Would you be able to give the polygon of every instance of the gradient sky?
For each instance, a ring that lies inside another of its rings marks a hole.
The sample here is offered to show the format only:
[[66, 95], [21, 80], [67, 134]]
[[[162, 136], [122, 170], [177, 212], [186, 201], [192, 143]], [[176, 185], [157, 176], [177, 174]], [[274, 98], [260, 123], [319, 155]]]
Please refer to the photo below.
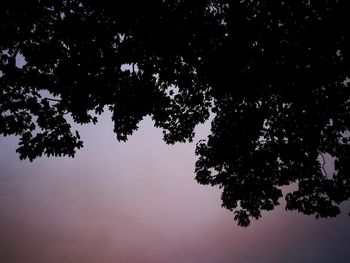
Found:
[[[9, 263], [57, 263], [172, 262], [209, 262], [350, 262], [350, 219], [347, 215], [350, 209], [349, 203], [345, 204], [343, 214], [335, 219], [316, 219], [293, 212], [286, 212], [283, 206], [263, 215], [262, 220], [254, 221], [249, 228], [238, 228], [231, 213], [220, 207], [220, 190], [197, 184], [194, 179], [195, 143], [169, 146], [162, 141], [161, 130], [154, 128], [149, 118], [142, 122], [139, 130], [125, 143], [118, 143], [112, 131], [112, 123], [106, 113], [97, 125], [79, 128], [86, 147], [77, 152], [76, 158], [42, 158], [32, 162], [19, 160], [15, 151], [18, 140], [14, 137], [0, 137], [0, 262]], [[206, 137], [209, 129], [207, 124], [198, 128], [196, 140]]]

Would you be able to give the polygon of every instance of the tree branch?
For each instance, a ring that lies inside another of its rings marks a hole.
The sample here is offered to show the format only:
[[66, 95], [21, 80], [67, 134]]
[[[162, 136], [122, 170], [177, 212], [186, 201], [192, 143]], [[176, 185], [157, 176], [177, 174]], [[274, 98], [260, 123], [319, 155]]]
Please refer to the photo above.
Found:
[[326, 162], [323, 154], [320, 152], [320, 154], [322, 158], [323, 162], [321, 168], [324, 173], [325, 176], [328, 177], [328, 175], [325, 169], [325, 164]]

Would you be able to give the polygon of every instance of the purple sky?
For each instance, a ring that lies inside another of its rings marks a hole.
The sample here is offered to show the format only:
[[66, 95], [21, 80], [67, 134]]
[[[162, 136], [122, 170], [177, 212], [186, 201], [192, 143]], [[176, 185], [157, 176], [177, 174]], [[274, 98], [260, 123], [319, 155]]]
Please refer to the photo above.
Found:
[[[149, 118], [142, 122], [139, 130], [125, 143], [118, 143], [112, 131], [112, 123], [105, 114], [97, 126], [86, 126], [80, 129], [85, 146], [74, 158], [41, 158], [32, 163], [19, 160], [15, 152], [17, 140], [13, 137], [0, 138], [0, 262], [13, 263], [79, 262], [90, 263], [139, 262], [327, 262], [350, 262], [350, 218], [346, 215], [350, 208], [348, 203], [344, 213], [336, 219], [320, 220], [294, 213], [284, 211], [283, 207], [265, 214], [261, 220], [255, 221], [247, 228], [239, 228], [233, 220], [233, 215], [220, 206], [220, 190], [199, 185], [194, 179], [195, 143], [169, 146], [162, 141], [161, 131], [153, 127]], [[197, 141], [208, 134], [208, 125], [204, 125], [198, 129]]]

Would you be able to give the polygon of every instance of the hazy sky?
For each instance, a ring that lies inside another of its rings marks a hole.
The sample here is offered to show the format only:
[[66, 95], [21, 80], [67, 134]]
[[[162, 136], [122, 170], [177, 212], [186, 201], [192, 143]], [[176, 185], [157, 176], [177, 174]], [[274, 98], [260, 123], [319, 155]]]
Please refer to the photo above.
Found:
[[[344, 213], [336, 219], [319, 220], [296, 213], [284, 211], [284, 207], [265, 214], [261, 220], [255, 221], [247, 228], [239, 228], [233, 220], [233, 215], [220, 206], [220, 190], [197, 184], [194, 179], [195, 144], [178, 144], [170, 147], [162, 141], [161, 131], [154, 128], [151, 121], [147, 119], [141, 123], [140, 128], [126, 143], [117, 143], [108, 115], [104, 115], [98, 126], [86, 126], [80, 129], [85, 145], [74, 158], [41, 158], [32, 163], [19, 160], [15, 152], [17, 140], [13, 137], [0, 138], [0, 262], [9, 263], [52, 263], [63, 263], [165, 262], [322, 262], [350, 262], [350, 219], [347, 215], [350, 206], [346, 203]], [[205, 137], [208, 132], [208, 124], [198, 128], [197, 140]]]

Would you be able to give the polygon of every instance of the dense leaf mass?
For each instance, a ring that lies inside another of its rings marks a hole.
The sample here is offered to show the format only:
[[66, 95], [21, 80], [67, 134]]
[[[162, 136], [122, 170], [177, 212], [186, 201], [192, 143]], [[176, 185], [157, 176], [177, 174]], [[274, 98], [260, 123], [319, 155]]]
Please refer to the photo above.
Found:
[[[72, 131], [70, 123], [96, 123], [99, 115], [106, 109], [111, 111], [117, 140], [126, 140], [145, 116], [151, 116], [156, 126], [162, 128], [166, 143], [192, 141], [196, 124], [203, 123], [213, 111], [211, 135], [197, 144], [196, 178], [199, 183], [222, 187], [222, 205], [233, 212], [239, 225], [248, 226], [252, 218], [260, 218], [262, 210], [272, 210], [279, 202], [284, 187], [294, 183], [298, 187], [286, 194], [286, 208], [321, 217], [335, 216], [340, 213], [339, 205], [350, 198], [350, 156], [349, 133], [350, 119], [349, 6], [346, 0], [253, 1], [205, 0], [201, 1], [171, 0], [135, 1], [49, 0], [4, 1], [0, 8], [0, 133], [4, 135], [17, 134], [20, 139], [18, 151], [20, 158], [33, 159], [42, 155], [74, 155], [75, 151], [83, 146], [77, 131]], [[335, 172], [328, 175], [324, 167], [326, 154], [335, 158]]]

